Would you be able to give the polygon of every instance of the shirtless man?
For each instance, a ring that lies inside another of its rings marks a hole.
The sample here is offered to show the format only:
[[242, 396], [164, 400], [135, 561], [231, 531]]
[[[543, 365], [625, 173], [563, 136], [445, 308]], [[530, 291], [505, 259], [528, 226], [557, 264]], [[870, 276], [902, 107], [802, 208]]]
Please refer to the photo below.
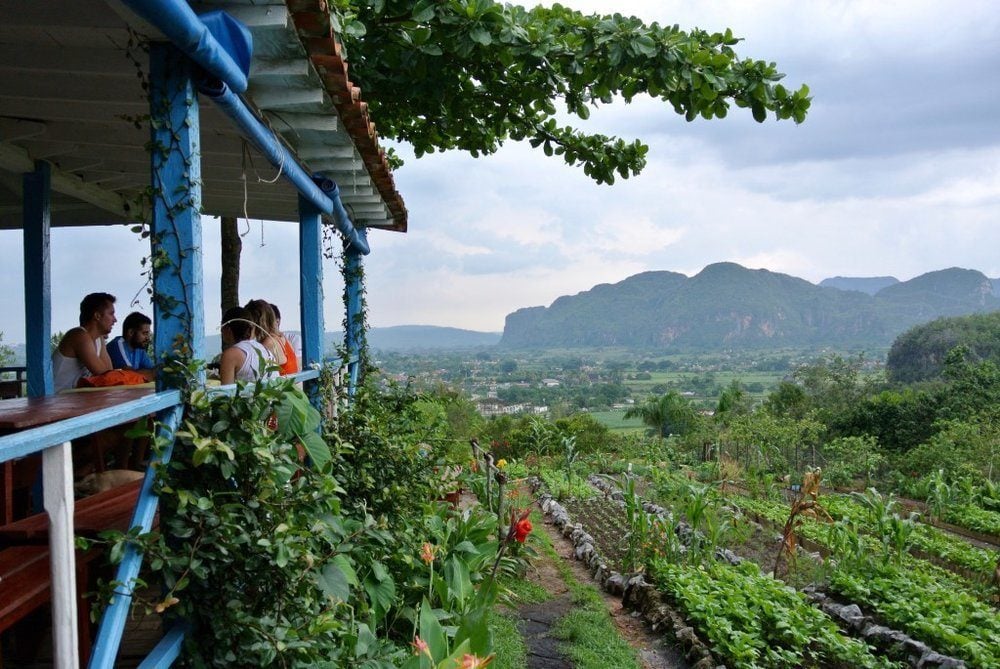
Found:
[[105, 338], [111, 333], [116, 321], [114, 304], [116, 297], [106, 293], [92, 293], [84, 297], [80, 304], [79, 327], [73, 328], [65, 333], [57, 348], [52, 354], [54, 391], [58, 392], [75, 387], [81, 377], [107, 372], [113, 368], [112, 362], [105, 346]]

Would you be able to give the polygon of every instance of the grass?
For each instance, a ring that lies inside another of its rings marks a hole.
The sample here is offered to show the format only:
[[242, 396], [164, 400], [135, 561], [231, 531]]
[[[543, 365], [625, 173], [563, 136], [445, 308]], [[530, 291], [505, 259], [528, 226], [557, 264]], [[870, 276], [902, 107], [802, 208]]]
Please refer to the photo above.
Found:
[[[580, 583], [570, 568], [555, 551], [547, 534], [543, 532], [537, 532], [540, 553], [552, 560], [571, 593], [574, 609], [558, 621], [552, 632], [555, 637], [564, 640], [563, 651], [578, 669], [606, 669], [610, 667], [625, 669], [640, 669], [640, 664], [635, 651], [619, 634], [608, 612], [602, 597], [593, 585]], [[542, 520], [537, 513], [533, 513], [533, 522], [541, 524]]]
[[607, 411], [593, 411], [589, 414], [606, 427], [613, 431], [630, 432], [644, 432], [646, 429], [640, 418], [624, 419], [625, 410], [609, 410]]
[[527, 669], [527, 648], [516, 626], [516, 618], [511, 614], [494, 611], [489, 616], [488, 625], [493, 634], [493, 648], [495, 656], [492, 666], [496, 669]]

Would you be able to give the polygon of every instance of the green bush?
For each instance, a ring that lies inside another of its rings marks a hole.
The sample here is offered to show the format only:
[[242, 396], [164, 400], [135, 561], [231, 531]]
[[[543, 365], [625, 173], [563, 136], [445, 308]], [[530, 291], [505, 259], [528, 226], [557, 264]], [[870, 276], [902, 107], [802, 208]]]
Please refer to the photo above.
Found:
[[417, 395], [395, 389], [383, 396], [365, 388], [326, 433], [332, 448], [318, 436], [319, 415], [292, 382], [283, 380], [246, 389], [234, 396], [194, 392], [177, 435], [172, 462], [161, 469], [158, 484], [161, 502], [159, 531], [143, 536], [109, 535], [112, 559], [120, 558], [129, 542], [136, 542], [147, 557], [151, 572], [166, 584], [163, 599], [146, 605], [192, 622], [183, 660], [192, 667], [356, 667], [370, 669], [397, 667], [410, 660], [414, 630], [434, 629], [434, 648], [488, 655], [490, 642], [485, 616], [497, 597], [491, 573], [510, 573], [524, 566], [508, 541], [497, 541], [497, 517], [479, 508], [458, 514], [426, 498], [434, 490], [432, 462], [418, 446], [440, 433]]

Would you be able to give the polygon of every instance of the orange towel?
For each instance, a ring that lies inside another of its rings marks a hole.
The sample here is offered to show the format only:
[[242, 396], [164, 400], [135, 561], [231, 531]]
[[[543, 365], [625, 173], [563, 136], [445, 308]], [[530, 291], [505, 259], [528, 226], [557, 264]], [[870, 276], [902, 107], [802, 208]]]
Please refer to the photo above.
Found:
[[96, 375], [82, 377], [77, 383], [77, 387], [81, 388], [90, 387], [103, 387], [127, 385], [135, 385], [142, 384], [147, 382], [146, 378], [138, 372], [132, 370], [122, 369], [115, 369], [104, 373]]
[[286, 362], [280, 366], [280, 375], [286, 375], [293, 374], [299, 371], [298, 364], [294, 349], [287, 338], [283, 338], [283, 349], [286, 358]]

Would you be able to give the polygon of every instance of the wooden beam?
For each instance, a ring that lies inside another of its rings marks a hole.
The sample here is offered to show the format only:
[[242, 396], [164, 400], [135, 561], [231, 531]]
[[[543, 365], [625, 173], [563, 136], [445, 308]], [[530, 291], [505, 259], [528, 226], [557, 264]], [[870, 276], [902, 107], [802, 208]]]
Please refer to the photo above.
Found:
[[[52, 167], [51, 172], [51, 188], [55, 191], [78, 199], [120, 217], [128, 219], [132, 216], [133, 208], [122, 196], [114, 192], [86, 182], [77, 176]], [[0, 169], [23, 173], [34, 171], [35, 162], [25, 149], [9, 144], [0, 143]]]

